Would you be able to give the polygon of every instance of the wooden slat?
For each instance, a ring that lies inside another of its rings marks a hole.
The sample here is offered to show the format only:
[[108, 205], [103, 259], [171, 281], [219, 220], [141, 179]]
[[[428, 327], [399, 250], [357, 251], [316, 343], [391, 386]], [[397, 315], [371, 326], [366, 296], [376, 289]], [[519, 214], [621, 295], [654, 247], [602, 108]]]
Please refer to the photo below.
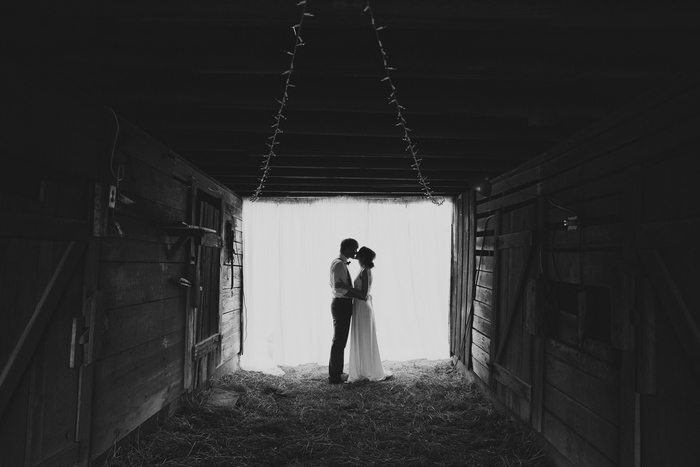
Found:
[[619, 435], [617, 427], [597, 415], [572, 399], [562, 392], [550, 385], [545, 385], [545, 398], [547, 402], [547, 410], [559, 419], [596, 449], [610, 459], [617, 459], [619, 446]]
[[473, 324], [473, 329], [477, 331], [481, 334], [487, 336], [491, 336], [492, 332], [491, 322], [475, 314]]
[[492, 323], [492, 307], [485, 303], [479, 302], [475, 302], [474, 307], [475, 305], [475, 315], [480, 317]]
[[619, 467], [617, 461], [606, 458], [603, 454], [593, 447], [574, 430], [565, 424], [566, 423], [553, 415], [548, 411], [545, 411], [543, 424], [544, 428], [543, 433], [546, 439], [574, 465], [578, 467]]
[[222, 313], [221, 328], [221, 333], [223, 337], [221, 345], [221, 354], [223, 363], [238, 354], [242, 349], [242, 336], [241, 332], [242, 328], [241, 322], [242, 318], [242, 313], [238, 311]]
[[179, 278], [186, 277], [184, 265], [176, 263], [136, 263], [114, 262], [101, 262], [99, 276], [104, 283], [111, 284], [113, 288], [105, 293], [105, 309], [111, 309], [184, 296], [186, 292], [184, 287], [179, 284]]
[[161, 338], [168, 334], [183, 330], [185, 326], [183, 309], [185, 305], [185, 295], [173, 297], [126, 306], [106, 311], [103, 316], [108, 325], [103, 332], [103, 341], [102, 358], [106, 358], [128, 349], [136, 347], [156, 338]]
[[483, 271], [492, 272], [494, 271], [494, 256], [482, 255], [477, 250], [477, 257], [476, 264], [479, 271]]
[[478, 286], [477, 285], [476, 290], [475, 300], [480, 302], [493, 308], [494, 304], [493, 298], [493, 290], [484, 287]]
[[690, 247], [695, 244], [700, 235], [700, 219], [690, 219], [676, 220], [650, 224], [651, 223], [642, 224], [638, 226], [636, 234], [638, 248], [662, 248], [670, 246], [686, 246]]
[[117, 123], [119, 127], [119, 134], [117, 140], [116, 151], [123, 154], [133, 156], [140, 162], [151, 167], [157, 171], [167, 175], [172, 174], [176, 155], [162, 143], [141, 129], [135, 126], [118, 114], [116, 116], [110, 112], [111, 121], [108, 121], [109, 128], [116, 132]]
[[483, 382], [490, 385], [490, 373], [488, 369], [488, 360], [489, 358], [488, 353], [485, 352], [476, 345], [472, 345], [472, 350], [471, 348], [472, 356], [473, 370]]
[[504, 334], [497, 337], [499, 344], [493, 362], [495, 363], [499, 363], [502, 352], [507, 342], [514, 316], [522, 294], [523, 294], [525, 276], [527, 276], [532, 258], [534, 249], [530, 242], [527, 249], [526, 258], [521, 270], [514, 288], [510, 289], [515, 291], [507, 316], [503, 333]]
[[639, 254], [645, 267], [646, 272], [650, 279], [653, 287], [664, 305], [664, 312], [673, 326], [693, 368], [700, 374], [700, 328], [697, 323], [694, 313], [676, 284], [673, 274], [658, 250], [650, 249], [640, 249]]
[[620, 252], [601, 250], [584, 250], [579, 252], [565, 251], [553, 251], [546, 257], [544, 262], [550, 272], [552, 280], [574, 284], [579, 284], [603, 287], [610, 287], [613, 271], [620, 261]]
[[554, 232], [549, 232], [548, 237], [549, 245], [554, 249], [563, 249], [584, 248], [588, 249], [601, 248], [621, 247], [622, 239], [622, 224], [616, 223], [579, 228], [576, 230], [562, 230]]
[[119, 185], [119, 191], [136, 202], [130, 206], [117, 201], [117, 206], [125, 213], [133, 212], [142, 214], [139, 216], [134, 214], [130, 217], [148, 218], [149, 214], [159, 216], [152, 220], [157, 223], [167, 223], [169, 219], [161, 217], [168, 213], [153, 208], [139, 201], [147, 200], [158, 205], [162, 205], [174, 210], [185, 211], [187, 187], [172, 177], [172, 172], [164, 173], [141, 160], [135, 155], [116, 153], [114, 164], [121, 163], [130, 168]]
[[0, 225], [0, 237], [34, 239], [54, 240], [58, 241], [65, 240], [69, 240], [86, 241], [91, 233], [91, 225], [87, 222], [83, 220], [71, 219], [51, 216], [28, 214], [2, 209], [0, 212], [0, 217], [3, 221]]
[[[644, 138], [639, 139], [639, 135], [645, 132], [639, 128], [640, 124], [657, 124], [665, 119], [654, 113], [647, 114], [641, 119], [634, 120], [635, 115], [620, 116], [625, 112], [616, 112], [609, 121], [631, 118], [631, 122], [627, 124], [624, 136], [629, 144], [623, 144], [617, 130], [607, 135], [598, 135], [592, 130], [579, 133], [560, 146], [564, 151], [559, 170], [570, 170], [569, 177], [584, 180], [622, 169], [637, 162], [643, 157], [649, 157], [676, 145], [682, 145], [697, 137], [692, 128], [697, 128], [698, 120], [696, 115], [675, 125], [657, 129], [657, 135], [653, 132], [645, 134]], [[478, 212], [482, 213], [526, 201], [535, 197], [540, 193], [545, 194], [568, 186], [569, 182], [561, 182], [557, 185], [547, 180], [547, 185], [527, 189], [528, 194], [512, 194], [478, 205]], [[548, 159], [558, 152], [556, 147], [543, 155], [528, 162], [515, 170], [519, 176], [532, 172], [530, 179], [534, 178], [534, 172], [538, 167], [530, 167], [538, 161], [544, 168], [546, 159], [547, 170], [551, 173], [556, 171]], [[669, 113], [670, 120], [677, 120], [680, 116], [673, 104], [666, 104], [664, 110]], [[503, 186], [503, 190], [518, 186], [509, 180], [508, 184], [500, 183], [497, 179], [492, 182], [497, 186]], [[587, 172], [583, 175], [577, 165], [582, 159], [586, 161]], [[593, 143], [586, 142], [577, 148], [576, 139], [592, 138]], [[688, 96], [681, 96], [678, 100], [686, 100], [682, 105], [688, 105]], [[614, 145], [615, 149], [611, 152], [607, 150], [606, 145]], [[691, 72], [685, 76], [686, 80], [693, 76]], [[508, 173], [500, 177], [507, 178]]]
[[[659, 106], [672, 112], [675, 106], [667, 104], [675, 100], [685, 100], [687, 104], [692, 105], [692, 101], [686, 97], [689, 91], [697, 90], [697, 75], [700, 64], [696, 61], [661, 85], [655, 87], [645, 94], [644, 99], [635, 99], [626, 104], [593, 125], [585, 131], [581, 132], [524, 165], [515, 172], [526, 170], [557, 158], [561, 158], [570, 165], [577, 165], [581, 153], [586, 152], [590, 158], [591, 150], [581, 151], [578, 155], [572, 153], [572, 149], [581, 147], [590, 140], [607, 133], [613, 135], [620, 132], [620, 128], [630, 121], [636, 135], [646, 132], [640, 128], [640, 121], [672, 125], [676, 120], [684, 120], [681, 116], [671, 113], [663, 118], [659, 115]], [[622, 146], [623, 141], [618, 137], [616, 147]]]
[[490, 343], [491, 341], [490, 337], [483, 334], [477, 330], [472, 330], [472, 343], [477, 346], [481, 348], [484, 352], [488, 353], [490, 348]]
[[87, 244], [83, 242], [71, 242], [65, 251], [49, 283], [43, 293], [32, 315], [26, 324], [7, 361], [4, 365], [0, 374], [0, 415], [3, 413], [25, 369], [31, 358], [43, 332], [52, 317], [53, 312], [70, 280], [79, 265]]
[[[129, 222], [125, 217], [120, 221], [124, 226], [124, 231], [130, 235], [124, 238], [117, 236], [101, 238], [102, 247], [101, 258], [102, 262], [117, 263], [121, 262], [140, 263], [170, 263], [181, 264], [186, 261], [186, 249], [181, 248], [173, 252], [168, 249], [175, 237], [167, 237], [163, 235], [162, 231], [154, 226], [151, 230], [152, 235], [147, 238], [135, 234], [134, 230], [130, 228]], [[131, 223], [138, 224], [140, 220], [132, 219]]]
[[532, 244], [532, 231], [524, 231], [520, 232], [515, 232], [507, 234], [500, 235], [498, 239], [498, 249], [504, 249], [522, 247], [530, 247]]
[[547, 353], [566, 363], [566, 364], [597, 378], [602, 380], [608, 384], [614, 386], [619, 384], [619, 371], [614, 368], [611, 364], [607, 363], [569, 346], [567, 346], [553, 339], [547, 339], [545, 345], [545, 349]]
[[531, 399], [531, 394], [532, 386], [521, 379], [515, 374], [504, 367], [496, 363], [492, 372], [492, 377], [513, 391], [519, 396], [529, 402]]
[[95, 363], [94, 378], [95, 383], [92, 428], [92, 454], [104, 453], [119, 440], [135, 429], [165, 406], [183, 394], [182, 374], [183, 332], [177, 331], [101, 360]]
[[76, 442], [69, 445], [40, 462], [32, 465], [35, 467], [48, 467], [66, 465], [73, 465], [78, 457], [79, 453], [79, 446]]
[[[545, 376], [547, 382], [585, 407], [616, 426], [620, 424], [620, 415], [619, 386], [608, 382], [580, 370], [552, 356], [547, 353]], [[545, 409], [548, 403], [545, 398]]]
[[220, 335], [221, 334], [217, 333], [195, 344], [193, 351], [195, 359], [199, 358], [209, 353], [216, 348], [217, 348], [220, 342]]
[[222, 314], [233, 311], [241, 310], [242, 306], [241, 299], [241, 286], [236, 286], [233, 288], [223, 288], [221, 295], [221, 306]]

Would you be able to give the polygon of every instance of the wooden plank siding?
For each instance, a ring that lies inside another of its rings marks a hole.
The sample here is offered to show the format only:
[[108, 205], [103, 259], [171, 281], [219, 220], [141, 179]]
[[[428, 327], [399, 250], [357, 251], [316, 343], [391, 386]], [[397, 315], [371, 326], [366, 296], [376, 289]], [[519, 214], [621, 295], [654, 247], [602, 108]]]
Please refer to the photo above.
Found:
[[[121, 121], [114, 161], [123, 167], [123, 179], [119, 182], [120, 194], [129, 199], [124, 202], [117, 201], [113, 222], [108, 222], [106, 235], [102, 241], [99, 275], [101, 286], [106, 292], [104, 303], [105, 328], [102, 355], [96, 364], [95, 415], [99, 421], [93, 424], [93, 457], [102, 453], [188, 390], [183, 361], [193, 351], [186, 351], [185, 335], [189, 290], [180, 279], [195, 283], [188, 266], [188, 249], [184, 246], [172, 249], [179, 238], [163, 228], [188, 222], [188, 182], [194, 179], [199, 189], [229, 205], [228, 218], [238, 214], [237, 222], [240, 230], [240, 200], [129, 123]], [[240, 300], [240, 293], [218, 296], [219, 317], [210, 323], [210, 316], [201, 316], [196, 328], [208, 334], [224, 332], [214, 346], [209, 346], [206, 354], [197, 355], [196, 379], [194, 383], [203, 387], [215, 373], [218, 366], [234, 360], [240, 349], [240, 326], [231, 326], [227, 318], [241, 308], [234, 300]], [[240, 278], [231, 277], [229, 268], [216, 268], [220, 278], [213, 278], [205, 271], [206, 284], [214, 284], [221, 291], [231, 291], [232, 279], [240, 289]], [[206, 225], [222, 233], [225, 215], [217, 216], [210, 210], [201, 212]], [[217, 249], [214, 264], [224, 265], [223, 249]], [[128, 404], [116, 402], [124, 399]]]
[[455, 201], [453, 211], [453, 234], [451, 288], [450, 321], [451, 325], [450, 334], [450, 350], [453, 358], [464, 363], [471, 369], [471, 356], [474, 336], [471, 331], [474, 318], [474, 310], [472, 304], [474, 294], [478, 293], [474, 284], [473, 265], [475, 261], [473, 251], [473, 239], [469, 232], [473, 231], [473, 218], [471, 214], [473, 210], [474, 194], [466, 194]]
[[[11, 372], [16, 381], [0, 386], [8, 395], [8, 410], [0, 410], [0, 436], [3, 440], [3, 463], [10, 465], [87, 465], [100, 462], [115, 444], [164, 411], [171, 413], [186, 390], [184, 374], [185, 367], [188, 290], [181, 279], [188, 279], [190, 257], [185, 246], [172, 250], [179, 238], [163, 228], [188, 221], [189, 181], [196, 178], [198, 186], [221, 207], [219, 215], [204, 213], [223, 239], [225, 221], [231, 220], [230, 236], [235, 249], [232, 266], [222, 244], [211, 249], [213, 269], [208, 280], [218, 315], [201, 326], [222, 336], [211, 347], [201, 379], [203, 388], [216, 373], [236, 369], [242, 341], [241, 308], [241, 199], [124, 119], [56, 77], [45, 76], [3, 55], [2, 120], [10, 124], [4, 150], [18, 161], [0, 195], [0, 235], [4, 243], [0, 287], [4, 310], [12, 308], [0, 328], [0, 362], [20, 362], [24, 368]], [[22, 361], [10, 358], [19, 337], [38, 311], [46, 333], [25, 332], [33, 348], [22, 354]], [[80, 255], [68, 255], [76, 262], [75, 274], [52, 279], [65, 252], [79, 245]], [[42, 295], [61, 297], [50, 301], [54, 314], [43, 314]], [[107, 205], [111, 185], [117, 189], [114, 208]], [[51, 283], [62, 286], [52, 291]]]
[[[700, 455], [700, 445], [689, 440], [700, 438], [700, 401], [680, 396], [700, 392], [700, 317], [691, 311], [700, 308], [700, 248], [696, 245], [700, 214], [693, 201], [700, 196], [696, 165], [700, 141], [696, 130], [700, 121], [700, 73], [695, 66], [553, 149], [492, 181], [492, 195], [476, 200], [474, 240], [476, 263], [473, 271], [476, 281], [472, 350], [473, 373], [484, 382], [495, 399], [526, 424], [530, 424], [572, 466], [692, 465]], [[529, 265], [525, 246], [530, 234], [534, 259]], [[487, 231], [486, 219], [498, 219]], [[479, 264], [481, 255], [491, 261]]]

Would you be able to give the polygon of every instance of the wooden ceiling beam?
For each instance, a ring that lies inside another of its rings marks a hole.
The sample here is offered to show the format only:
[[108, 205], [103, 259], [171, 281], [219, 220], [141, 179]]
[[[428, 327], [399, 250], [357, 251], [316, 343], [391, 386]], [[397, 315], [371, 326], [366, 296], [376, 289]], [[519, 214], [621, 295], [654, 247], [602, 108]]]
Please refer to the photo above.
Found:
[[[488, 81], [492, 80], [565, 82], [617, 82], [648, 83], [658, 81], [666, 71], [648, 65], [644, 57], [624, 53], [606, 59], [598, 50], [590, 50], [583, 56], [562, 53], [548, 57], [544, 54], [528, 55], [533, 52], [514, 52], [511, 57], [495, 53], [458, 53], [459, 59], [451, 61], [447, 69], [443, 50], [434, 50], [422, 56], [393, 54], [391, 64], [398, 69], [392, 75], [399, 79], [435, 79], [443, 81]], [[257, 77], [278, 77], [289, 68], [289, 58], [281, 53], [278, 58], [254, 49], [242, 53], [231, 50], [194, 50], [164, 49], [154, 55], [149, 49], [141, 52], [125, 48], [111, 51], [88, 49], [82, 50], [59, 51], [48, 57], [47, 64], [57, 67], [91, 66], [108, 78], [111, 69], [136, 68], [145, 76], [153, 70], [166, 74], [189, 72], [246, 77], [253, 80]], [[385, 76], [380, 60], [371, 60], [377, 51], [373, 50], [368, 53], [357, 53], [349, 57], [338, 53], [328, 56], [299, 56], [295, 62], [295, 78], [302, 79], [306, 76], [318, 79], [335, 79], [349, 75], [379, 80]]]
[[[297, 180], [291, 181], [282, 179], [271, 181], [267, 179], [262, 192], [268, 194], [273, 191], [294, 193], [302, 192], [347, 193], [401, 193], [408, 196], [422, 195], [423, 189], [418, 180], [392, 184], [380, 182], [357, 181], [353, 183], [341, 180], [309, 181]], [[258, 188], [258, 183], [233, 181], [229, 182], [221, 181], [224, 185], [243, 197], [249, 196]], [[470, 187], [469, 183], [463, 182], [459, 184], [439, 184], [432, 182], [429, 186], [437, 193], [448, 193], [454, 195], [467, 191]]]
[[[550, 113], [567, 117], [599, 118], [641, 92], [648, 85], [628, 82], [617, 86], [608, 81], [599, 86], [589, 83], [584, 89], [578, 83], [568, 82], [513, 81], [447, 82], [438, 87], [428, 80], [419, 78], [396, 78], [395, 83], [407, 114], [431, 114], [497, 117], [527, 117], [534, 108], [544, 108]], [[102, 95], [111, 106], [126, 109], [138, 105], [166, 106], [171, 109], [199, 107], [235, 111], [266, 111], [272, 116], [279, 108], [274, 91], [281, 90], [283, 77], [217, 76], [208, 78], [187, 76], [180, 79], [171, 78], [169, 73], [156, 73], [147, 77], [126, 70], [119, 73], [107, 74], [100, 70], [99, 75], [108, 75], [102, 82]], [[304, 77], [290, 93], [288, 108], [292, 110], [330, 112], [338, 111], [383, 113], [395, 115], [396, 110], [386, 103], [391, 89], [377, 78], [341, 78], [331, 81], [317, 77]], [[92, 81], [97, 82], [100, 76], [95, 76]]]
[[[107, 20], [65, 19], [47, 16], [13, 18], [6, 26], [17, 33], [27, 45], [50, 47], [57, 58], [91, 59], [126, 59], [130, 53], [135, 57], [153, 57], [149, 50], [173, 51], [187, 60], [179, 62], [181, 67], [200, 62], [191, 60], [196, 55], [232, 65], [235, 71], [235, 64], [278, 63], [280, 67], [288, 64], [289, 58], [285, 51], [293, 48], [295, 40], [290, 28], [299, 18], [295, 18], [287, 25], [272, 25], [265, 21], [245, 27], [211, 22], [170, 23], [156, 22], [121, 23]], [[485, 61], [492, 57], [529, 58], [543, 57], [576, 58], [590, 56], [594, 50], [596, 60], [656, 57], [682, 54], [678, 47], [698, 37], [698, 24], [690, 28], [639, 28], [626, 30], [614, 29], [554, 29], [545, 26], [534, 30], [511, 28], [507, 31], [466, 28], [451, 30], [436, 24], [430, 34], [418, 34], [414, 31], [391, 27], [382, 32], [382, 42], [391, 59], [418, 57], [433, 60], [451, 59], [453, 55], [467, 61]], [[381, 59], [373, 30], [368, 22], [356, 26], [330, 28], [321, 23], [311, 24], [305, 22], [303, 35], [306, 45], [297, 51], [297, 59], [304, 60], [322, 56], [324, 61], [338, 57], [351, 61], [369, 57], [379, 64]], [[91, 58], [88, 52], [103, 52]], [[48, 38], [54, 39], [50, 44], [42, 43]], [[149, 49], [143, 49], [143, 43], [149, 43]]]
[[[686, 3], [683, 8], [674, 8], [666, 2], [638, 2], [631, 6], [598, 0], [581, 3], [577, 2], [552, 3], [548, 0], [529, 0], [517, 3], [476, 0], [432, 0], [427, 3], [423, 0], [386, 0], [372, 3], [373, 12], [378, 19], [393, 27], [412, 29], [423, 29], [440, 24], [443, 28], [490, 27], [493, 22], [533, 28], [544, 25], [555, 27], [618, 28], [676, 26], [693, 23], [698, 11], [697, 2]], [[81, 0], [66, 5], [46, 0], [28, 2], [16, 2], [3, 8], [7, 14], [40, 14], [63, 18], [116, 19], [133, 22], [150, 21], [189, 23], [193, 21], [215, 23], [225, 22], [234, 25], [245, 25], [253, 22], [278, 23], [285, 24], [298, 18], [301, 10], [295, 3], [284, 0], [241, 0], [234, 2], [223, 1], [190, 3], [186, 2], [144, 2], [140, 0], [125, 0], [110, 3]], [[320, 1], [307, 6], [307, 10], [315, 15], [309, 22], [319, 22], [331, 28], [369, 20], [361, 13], [366, 3], [358, 1]]]
[[[282, 167], [271, 167], [269, 174], [270, 178], [309, 180], [316, 179], [321, 180], [325, 179], [379, 181], [412, 181], [417, 179], [417, 172], [408, 164], [404, 167], [398, 167], [390, 169], [372, 169], [364, 167], [343, 168], [339, 167], [314, 168], [310, 167], [298, 167], [294, 168]], [[461, 180], [474, 178], [480, 176], [486, 176], [487, 172], [481, 170], [477, 167], [456, 167], [451, 170], [422, 166], [421, 172], [424, 176], [438, 180], [442, 183], [456, 183]], [[227, 180], [233, 178], [241, 180], [247, 179], [258, 180], [263, 172], [253, 169], [228, 168], [220, 169], [209, 167], [200, 167], [203, 171], [220, 180]]]
[[[407, 114], [406, 118], [411, 138], [438, 139], [491, 139], [533, 141], [559, 141], [584, 125], [591, 123], [592, 119], [558, 119], [553, 126], [529, 126], [527, 118], [502, 118], [414, 115]], [[180, 131], [223, 132], [228, 131], [257, 134], [268, 137], [273, 133], [274, 115], [264, 111], [235, 112], [230, 110], [210, 109], [206, 112], [192, 108], [191, 112], [177, 112], [173, 110], [156, 112], [143, 111], [133, 123], [153, 133]], [[277, 137], [281, 146], [286, 134], [306, 135], [362, 137], [384, 137], [400, 141], [404, 134], [394, 115], [303, 112], [289, 110], [284, 113], [286, 118], [280, 126], [283, 132]], [[122, 114], [131, 115], [126, 109]], [[406, 147], [403, 142], [399, 147]]]
[[[268, 140], [265, 136], [233, 132], [217, 132], [163, 131], [153, 135], [164, 141], [168, 141], [171, 149], [184, 156], [201, 159], [206, 163], [215, 163], [230, 157], [240, 158], [246, 156], [258, 160], [268, 152], [265, 144]], [[404, 143], [393, 138], [367, 137], [363, 138], [336, 136], [297, 135], [285, 133], [278, 152], [279, 157], [294, 156], [317, 157], [397, 157], [401, 158], [407, 156]], [[511, 160], [530, 159], [540, 154], [551, 146], [550, 142], [534, 141], [425, 139], [416, 137], [414, 141], [422, 158], [466, 158], [480, 160]]]
[[[404, 169], [409, 169], [414, 162], [411, 156], [407, 155], [403, 158], [355, 157], [343, 157], [331, 156], [310, 158], [306, 157], [288, 157], [278, 156], [271, 160], [270, 166], [276, 171], [281, 170], [301, 170], [305, 171], [322, 170], [347, 170], [358, 169], [378, 171], [392, 171]], [[501, 173], [530, 159], [496, 159], [492, 160], [480, 158], [453, 158], [423, 157], [422, 162], [423, 171], [450, 171], [445, 176], [451, 175], [456, 176], [464, 172], [476, 171]], [[215, 164], [208, 163], [205, 159], [181, 154], [185, 159], [190, 161], [204, 171], [222, 176], [244, 174], [259, 175], [259, 169], [265, 160], [261, 157], [254, 157], [243, 159], [231, 159]]]

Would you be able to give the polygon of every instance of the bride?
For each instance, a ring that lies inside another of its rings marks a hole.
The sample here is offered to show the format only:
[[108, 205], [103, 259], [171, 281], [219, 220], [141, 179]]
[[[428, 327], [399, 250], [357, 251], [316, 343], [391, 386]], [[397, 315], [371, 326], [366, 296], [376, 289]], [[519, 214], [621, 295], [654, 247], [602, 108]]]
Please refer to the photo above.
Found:
[[[348, 383], [364, 380], [379, 381], [386, 379], [393, 375], [383, 369], [376, 334], [375, 321], [371, 295], [372, 275], [371, 270], [374, 266], [375, 251], [363, 246], [357, 253], [356, 257], [362, 269], [354, 281], [354, 289], [367, 298], [365, 300], [353, 299], [353, 307], [351, 327], [350, 348]], [[349, 289], [350, 285], [340, 282], [335, 287]]]

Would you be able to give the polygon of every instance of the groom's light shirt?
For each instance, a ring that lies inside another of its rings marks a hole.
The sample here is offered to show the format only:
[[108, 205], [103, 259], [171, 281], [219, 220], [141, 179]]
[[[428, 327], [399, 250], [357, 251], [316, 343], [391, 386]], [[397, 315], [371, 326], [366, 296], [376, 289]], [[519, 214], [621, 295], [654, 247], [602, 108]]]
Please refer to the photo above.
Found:
[[334, 286], [336, 282], [340, 281], [348, 283], [349, 273], [347, 266], [348, 258], [341, 254], [340, 256], [332, 261], [330, 268], [330, 286], [332, 290], [333, 297], [345, 297], [348, 291], [344, 289], [339, 289]]

